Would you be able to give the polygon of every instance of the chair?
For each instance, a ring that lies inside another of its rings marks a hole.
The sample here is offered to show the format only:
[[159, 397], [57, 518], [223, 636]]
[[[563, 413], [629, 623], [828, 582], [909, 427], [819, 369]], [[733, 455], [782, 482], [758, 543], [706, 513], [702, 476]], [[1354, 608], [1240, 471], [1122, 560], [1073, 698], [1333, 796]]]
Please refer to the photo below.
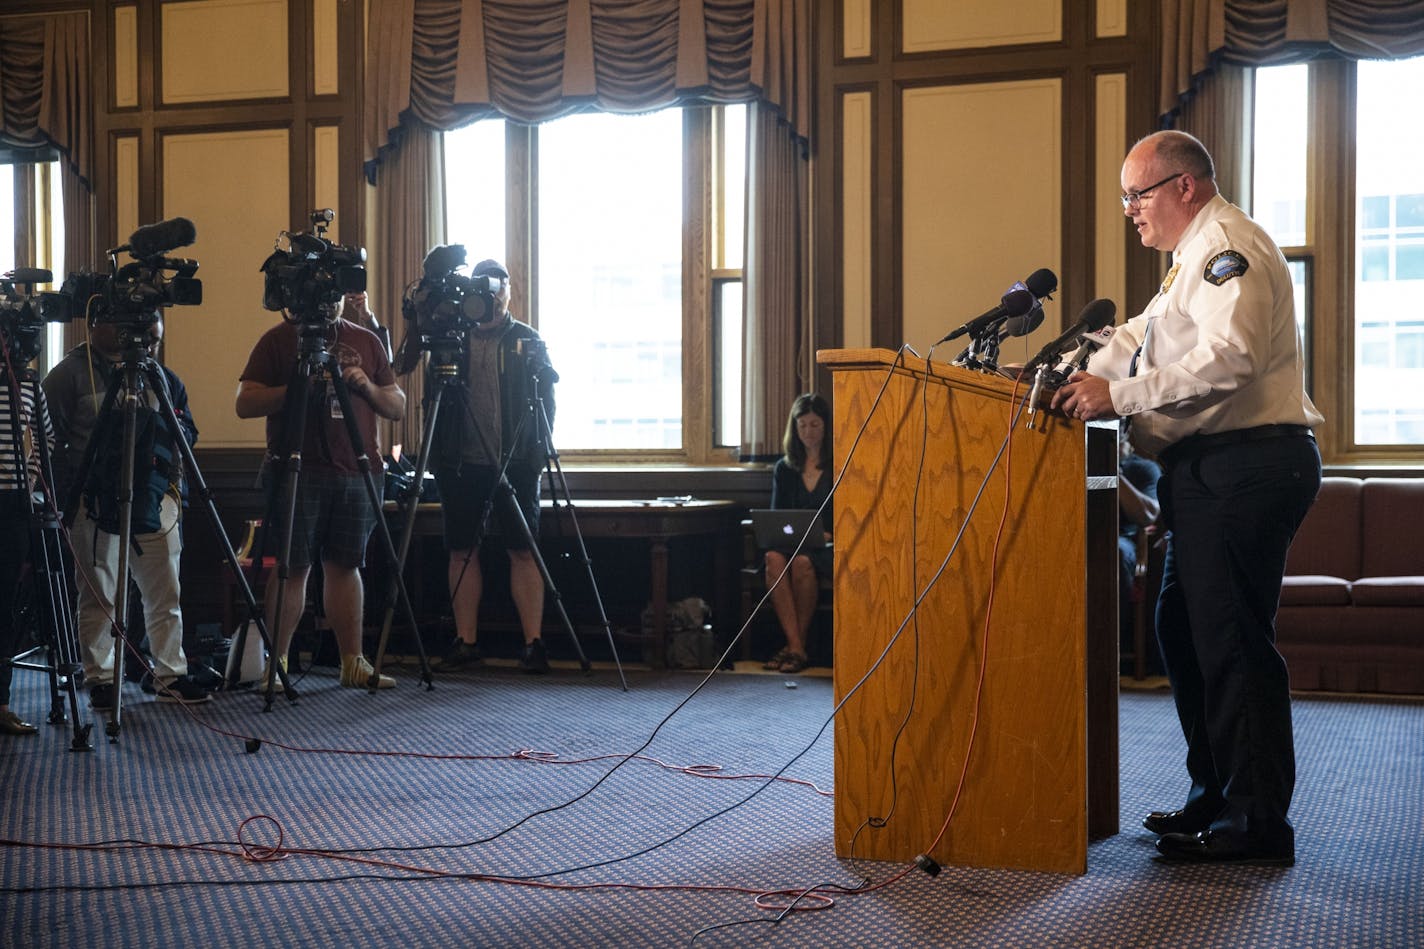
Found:
[[1131, 596], [1134, 611], [1133, 620], [1133, 679], [1140, 682], [1146, 678], [1148, 642], [1155, 642], [1155, 625], [1154, 608], [1161, 585], [1165, 554], [1166, 537], [1159, 525], [1154, 523], [1139, 531], [1136, 537], [1137, 553]]
[[[761, 550], [757, 545], [751, 519], [743, 519], [743, 565], [739, 571], [740, 601], [740, 628], [746, 627], [754, 609], [766, 594], [766, 585]], [[813, 628], [832, 618], [834, 611], [833, 585], [831, 577], [819, 577], [819, 594], [816, 619], [813, 623]], [[742, 640], [741, 655], [743, 660], [752, 660], [752, 630], [748, 629]], [[768, 602], [762, 613], [775, 623], [775, 617]], [[825, 622], [825, 627], [830, 629], [832, 624]]]

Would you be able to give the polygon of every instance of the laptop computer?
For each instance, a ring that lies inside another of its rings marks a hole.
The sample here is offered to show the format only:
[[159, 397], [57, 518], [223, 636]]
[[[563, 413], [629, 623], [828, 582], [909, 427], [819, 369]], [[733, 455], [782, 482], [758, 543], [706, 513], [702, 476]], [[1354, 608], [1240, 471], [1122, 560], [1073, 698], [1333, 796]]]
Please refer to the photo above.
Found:
[[826, 547], [824, 531], [814, 509], [752, 509], [749, 513], [757, 545], [761, 549], [795, 549], [803, 537], [810, 533], [801, 549], [805, 552]]

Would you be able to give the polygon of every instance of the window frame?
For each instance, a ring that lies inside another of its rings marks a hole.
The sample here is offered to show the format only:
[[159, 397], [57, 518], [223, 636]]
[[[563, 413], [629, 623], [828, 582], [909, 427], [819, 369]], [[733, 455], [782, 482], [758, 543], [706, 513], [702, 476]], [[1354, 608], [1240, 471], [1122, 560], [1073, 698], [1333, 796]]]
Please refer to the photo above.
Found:
[[[732, 466], [738, 463], [738, 447], [717, 446], [715, 385], [718, 328], [714, 304], [714, 281], [742, 278], [742, 269], [718, 268], [729, 236], [723, 232], [723, 218], [714, 205], [725, 196], [720, 164], [713, 153], [720, 141], [721, 106], [679, 106], [683, 116], [682, 341], [682, 446], [669, 449], [559, 449], [560, 460], [578, 465], [635, 465]], [[511, 308], [538, 329], [540, 322], [538, 232], [538, 177], [539, 127], [505, 121], [506, 264], [514, 277], [511, 288]], [[557, 353], [557, 340], [550, 340], [552, 352]]]
[[1338, 466], [1367, 466], [1377, 464], [1424, 465], [1424, 445], [1357, 443], [1355, 431], [1356, 352], [1355, 281], [1356, 186], [1357, 64], [1351, 60], [1319, 60], [1309, 63], [1307, 83], [1308, 111], [1306, 244], [1280, 248], [1288, 261], [1305, 262], [1309, 312], [1306, 316], [1306, 370], [1308, 390], [1327, 421], [1316, 433], [1325, 463]]

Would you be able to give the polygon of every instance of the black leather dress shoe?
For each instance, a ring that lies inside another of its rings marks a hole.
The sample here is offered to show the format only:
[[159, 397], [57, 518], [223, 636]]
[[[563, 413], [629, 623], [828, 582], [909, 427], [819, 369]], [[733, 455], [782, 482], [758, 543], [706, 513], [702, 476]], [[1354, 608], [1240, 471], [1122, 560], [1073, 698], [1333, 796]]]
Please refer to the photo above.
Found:
[[1274, 866], [1292, 866], [1294, 862], [1293, 845], [1269, 845], [1252, 841], [1234, 834], [1208, 830], [1194, 834], [1168, 833], [1158, 839], [1156, 846], [1163, 861], [1183, 863], [1229, 863]]
[[1159, 836], [1167, 834], [1196, 834], [1206, 830], [1210, 825], [1212, 818], [1198, 816], [1186, 810], [1178, 810], [1170, 812], [1154, 811], [1143, 818], [1142, 825], [1151, 832]]

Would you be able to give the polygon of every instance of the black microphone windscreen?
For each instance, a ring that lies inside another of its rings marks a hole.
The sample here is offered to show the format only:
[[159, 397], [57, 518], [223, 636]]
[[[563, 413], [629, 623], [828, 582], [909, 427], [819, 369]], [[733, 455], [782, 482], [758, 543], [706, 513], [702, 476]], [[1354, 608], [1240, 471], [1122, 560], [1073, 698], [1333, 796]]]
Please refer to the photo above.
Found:
[[1025, 281], [1025, 285], [1035, 298], [1042, 299], [1050, 295], [1058, 289], [1058, 279], [1052, 271], [1046, 268], [1041, 268], [1030, 275]]
[[1044, 319], [1044, 312], [1041, 305], [1035, 304], [1026, 314], [1018, 315], [1009, 318], [1004, 325], [1004, 338], [1027, 336], [1039, 327]]
[[16, 268], [3, 276], [7, 279], [15, 283], [27, 284], [52, 282], [54, 276], [50, 270], [39, 268]]
[[1005, 293], [1001, 300], [1001, 307], [1005, 316], [1012, 317], [1020, 317], [1029, 312], [1036, 303], [1034, 296], [1029, 290], [1014, 288]]
[[181, 216], [153, 224], [140, 227], [133, 232], [129, 239], [129, 250], [133, 257], [141, 259], [162, 255], [173, 249], [191, 244], [196, 240], [196, 229], [191, 221]]
[[1113, 323], [1116, 313], [1116, 306], [1110, 299], [1100, 298], [1090, 302], [1080, 314], [1079, 321], [1084, 327], [1083, 332], [1096, 332]]
[[428, 278], [450, 273], [466, 263], [466, 248], [460, 243], [450, 245], [438, 245], [429, 251], [423, 261], [423, 275]]

